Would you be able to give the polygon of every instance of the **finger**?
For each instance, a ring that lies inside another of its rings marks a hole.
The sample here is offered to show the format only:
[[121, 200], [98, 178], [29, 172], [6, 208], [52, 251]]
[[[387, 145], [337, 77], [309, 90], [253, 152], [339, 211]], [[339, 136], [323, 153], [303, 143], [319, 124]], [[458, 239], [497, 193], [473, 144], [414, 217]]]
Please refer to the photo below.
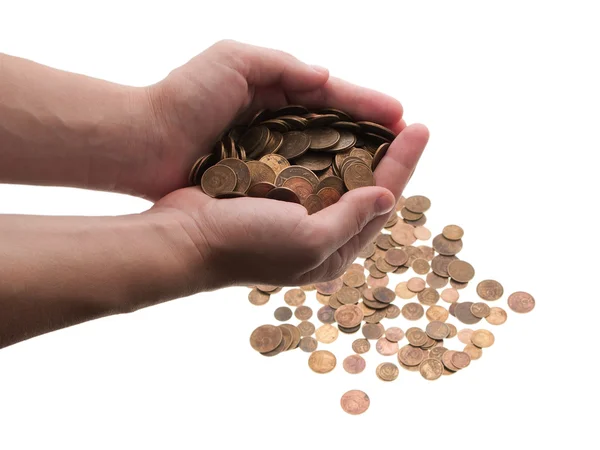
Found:
[[386, 126], [398, 123], [401, 119], [403, 114], [403, 108], [400, 102], [393, 98], [377, 91], [355, 85], [337, 78], [331, 77], [324, 85], [313, 90], [305, 90], [301, 92], [288, 92], [287, 96], [290, 102], [304, 105], [310, 107], [333, 107], [347, 112], [357, 120], [367, 120], [379, 123]]
[[388, 190], [378, 187], [366, 187], [350, 191], [343, 195], [338, 202], [306, 218], [307, 231], [310, 235], [311, 240], [316, 246], [324, 248], [323, 252], [328, 256], [337, 250], [357, 234], [370, 222], [376, 217], [387, 214], [395, 207], [395, 199]]
[[212, 57], [236, 71], [252, 86], [262, 87], [276, 84], [281, 85], [284, 90], [297, 91], [314, 90], [324, 85], [329, 77], [329, 73], [326, 69], [304, 63], [293, 56], [282, 51], [245, 44], [230, 40], [225, 40], [214, 45], [205, 52], [208, 56]]

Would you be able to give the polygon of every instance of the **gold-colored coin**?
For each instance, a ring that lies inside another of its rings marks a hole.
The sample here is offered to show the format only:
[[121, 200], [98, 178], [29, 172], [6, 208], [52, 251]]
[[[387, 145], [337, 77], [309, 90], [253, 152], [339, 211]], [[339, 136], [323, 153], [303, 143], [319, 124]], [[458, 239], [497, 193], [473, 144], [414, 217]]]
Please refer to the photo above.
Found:
[[259, 161], [266, 164], [273, 170], [276, 175], [280, 173], [284, 169], [290, 166], [289, 161], [284, 157], [278, 154], [268, 154], [262, 157], [261, 157]]
[[416, 258], [412, 264], [412, 269], [413, 267], [414, 272], [420, 275], [425, 275], [429, 273], [430, 269], [430, 265], [428, 261], [426, 259], [422, 258]]
[[376, 373], [377, 377], [383, 381], [393, 381], [398, 378], [399, 373], [399, 369], [394, 363], [385, 362], [378, 365], [376, 369]]
[[471, 343], [480, 348], [487, 348], [493, 345], [495, 340], [494, 335], [489, 331], [484, 329], [480, 329], [473, 332], [471, 336]]
[[329, 299], [329, 306], [334, 309], [337, 309], [343, 305], [338, 299], [337, 293], [332, 295], [331, 295]]
[[407, 282], [399, 282], [395, 289], [395, 293], [399, 298], [404, 299], [410, 299], [414, 297], [415, 297], [416, 293], [409, 289], [408, 284]]
[[432, 381], [437, 379], [441, 377], [443, 372], [443, 365], [441, 361], [432, 357], [427, 359], [423, 360], [419, 366], [419, 371], [422, 376], [427, 380]]
[[250, 186], [251, 178], [250, 171], [246, 163], [236, 158], [227, 158], [220, 161], [217, 165], [225, 165], [231, 168], [234, 172], [236, 176], [237, 182], [233, 192], [246, 193], [246, 192]]
[[336, 358], [334, 354], [326, 350], [318, 350], [311, 353], [308, 362], [310, 369], [317, 373], [324, 374], [332, 371], [335, 367], [337, 362]]
[[475, 317], [482, 318], [489, 316], [491, 310], [489, 306], [485, 303], [481, 302], [477, 302], [479, 303], [473, 303], [470, 308], [471, 312]]
[[360, 292], [358, 289], [347, 286], [342, 286], [336, 294], [338, 301], [344, 305], [353, 305], [357, 304], [360, 298]]
[[430, 288], [425, 288], [424, 290], [420, 291], [417, 295], [419, 302], [424, 305], [429, 306], [435, 305], [439, 299], [439, 294], [436, 289]]
[[448, 273], [451, 278], [461, 283], [465, 283], [468, 282], [474, 278], [475, 272], [473, 266], [467, 262], [460, 260], [456, 260], [451, 262], [448, 266]]
[[350, 390], [343, 395], [340, 401], [342, 409], [347, 413], [353, 415], [358, 415], [363, 413], [369, 408], [370, 404], [370, 400], [367, 394], [362, 391], [358, 390]]
[[275, 172], [271, 167], [264, 163], [259, 161], [247, 161], [247, 165], [249, 169], [251, 177], [251, 187], [258, 183], [264, 182], [273, 183], [275, 182], [276, 176]]
[[391, 232], [392, 238], [398, 245], [409, 246], [416, 242], [416, 239], [414, 235], [414, 227], [410, 225], [403, 223], [399, 222], [391, 228]]
[[449, 314], [447, 309], [442, 306], [434, 305], [428, 308], [426, 312], [426, 318], [430, 321], [436, 321], [445, 322], [448, 318]]
[[329, 344], [333, 342], [338, 338], [339, 332], [337, 328], [329, 324], [324, 324], [316, 330], [315, 335], [316, 339], [320, 342], [325, 344]]
[[[421, 219], [423, 215], [422, 213], [415, 213], [409, 210], [405, 207], [400, 212], [401, 215], [405, 220], [414, 221]], [[414, 235], [414, 231], [413, 229], [413, 233]]]
[[325, 305], [329, 305], [329, 303], [330, 295], [326, 295], [319, 292], [317, 292], [316, 295], [317, 300], [320, 304]]
[[284, 301], [290, 306], [296, 307], [301, 305], [305, 302], [306, 298], [306, 293], [302, 290], [298, 288], [294, 288], [287, 291], [284, 295]]
[[237, 178], [233, 169], [225, 165], [218, 164], [207, 169], [203, 175], [201, 181], [201, 189], [209, 196], [214, 197], [220, 194], [233, 192], [237, 183]]
[[361, 163], [356, 163], [348, 167], [345, 171], [343, 179], [346, 186], [348, 190], [352, 190], [358, 188], [368, 186], [374, 186], [375, 183], [373, 173], [370, 168], [365, 165]]
[[387, 143], [383, 143], [378, 147], [373, 156], [373, 159], [371, 164], [371, 168], [374, 172], [377, 167], [387, 152], [391, 144]]
[[422, 241], [426, 241], [430, 239], [432, 235], [430, 230], [427, 228], [423, 226], [417, 226], [413, 231], [415, 238]]
[[507, 314], [505, 310], [499, 307], [490, 307], [490, 314], [486, 318], [487, 322], [492, 325], [500, 325], [506, 322], [507, 318]]
[[347, 328], [353, 328], [361, 324], [364, 317], [362, 309], [358, 305], [352, 304], [345, 304], [337, 309], [334, 315], [335, 319], [340, 326]]
[[413, 196], [406, 199], [405, 206], [406, 208], [414, 213], [425, 213], [431, 206], [430, 200], [426, 197], [418, 195], [420, 196]]
[[471, 343], [471, 338], [474, 331], [471, 329], [463, 329], [458, 332], [458, 337], [459, 341], [466, 345]]
[[467, 344], [464, 348], [464, 352], [468, 354], [471, 360], [476, 360], [481, 358], [482, 354], [482, 349], [472, 344]]
[[448, 326], [450, 330], [450, 335], [449, 333], [448, 338], [452, 338], [458, 335], [458, 331], [456, 327], [456, 326], [450, 323], [447, 323], [447, 327]]
[[460, 226], [456, 225], [449, 225], [443, 228], [442, 234], [446, 239], [451, 240], [461, 240], [464, 234], [464, 231]]
[[448, 325], [441, 321], [431, 321], [427, 326], [425, 331], [428, 336], [432, 339], [439, 340], [447, 338], [450, 332]]
[[365, 284], [366, 279], [363, 271], [349, 270], [343, 275], [342, 279], [345, 285], [353, 288], [357, 288]]
[[270, 299], [270, 295], [262, 292], [255, 288], [251, 290], [248, 296], [248, 298], [251, 304], [259, 306], [262, 305], [266, 304], [269, 300]]

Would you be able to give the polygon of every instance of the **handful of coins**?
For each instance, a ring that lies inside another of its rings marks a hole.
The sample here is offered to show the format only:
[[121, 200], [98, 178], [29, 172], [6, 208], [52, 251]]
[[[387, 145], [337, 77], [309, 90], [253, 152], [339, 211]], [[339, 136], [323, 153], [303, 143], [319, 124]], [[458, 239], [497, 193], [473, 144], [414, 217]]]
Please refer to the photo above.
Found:
[[275, 111], [263, 110], [258, 112], [247, 126], [237, 126], [224, 133], [215, 145], [213, 152], [198, 159], [190, 170], [189, 185], [199, 185], [206, 194], [215, 198], [256, 197], [273, 199], [301, 204], [312, 214], [338, 201], [345, 192], [361, 187], [374, 185], [373, 172], [387, 151], [395, 136], [393, 131], [376, 123], [364, 121], [355, 122], [347, 113], [333, 108], [313, 110], [297, 105], [288, 105]]

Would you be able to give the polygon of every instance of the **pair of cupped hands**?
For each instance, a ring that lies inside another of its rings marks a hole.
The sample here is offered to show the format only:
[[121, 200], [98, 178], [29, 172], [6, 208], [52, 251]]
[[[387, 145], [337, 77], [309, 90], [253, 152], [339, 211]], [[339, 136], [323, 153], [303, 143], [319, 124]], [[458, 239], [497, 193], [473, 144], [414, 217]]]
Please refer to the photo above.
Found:
[[[326, 69], [306, 64], [284, 52], [223, 40], [214, 45], [146, 90], [151, 117], [150, 125], [160, 132], [159, 144], [148, 156], [144, 176], [137, 180], [135, 194], [156, 202], [146, 214], [159, 214], [170, 217], [174, 226], [197, 255], [205, 274], [198, 273], [199, 278], [211, 279], [206, 285], [212, 288], [241, 284], [303, 285], [336, 278], [355, 260], [359, 251], [377, 235], [387, 220], [415, 168], [428, 140], [428, 129], [420, 124], [406, 125], [401, 104], [390, 96], [331, 77]], [[300, 104], [309, 107], [333, 107], [347, 112], [357, 120], [368, 120], [382, 124], [398, 134], [375, 172], [376, 186], [357, 189], [344, 194], [339, 202], [310, 216], [301, 205], [266, 199], [251, 198], [213, 199], [203, 194], [199, 187], [186, 187], [189, 170], [196, 159], [210, 152], [219, 134], [235, 123], [244, 123], [263, 107], [275, 109], [287, 104]]]

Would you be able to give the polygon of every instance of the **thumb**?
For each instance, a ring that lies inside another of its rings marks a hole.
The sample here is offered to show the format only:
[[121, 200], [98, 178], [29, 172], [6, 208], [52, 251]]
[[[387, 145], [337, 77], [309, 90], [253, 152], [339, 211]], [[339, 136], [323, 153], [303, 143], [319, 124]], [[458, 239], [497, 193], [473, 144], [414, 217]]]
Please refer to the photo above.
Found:
[[323, 246], [327, 246], [336, 250], [342, 246], [361, 231], [364, 227], [376, 217], [388, 214], [395, 206], [395, 199], [393, 194], [387, 189], [380, 187], [364, 187], [345, 193], [338, 202], [308, 217], [309, 229], [314, 230], [313, 235], [315, 240]]

